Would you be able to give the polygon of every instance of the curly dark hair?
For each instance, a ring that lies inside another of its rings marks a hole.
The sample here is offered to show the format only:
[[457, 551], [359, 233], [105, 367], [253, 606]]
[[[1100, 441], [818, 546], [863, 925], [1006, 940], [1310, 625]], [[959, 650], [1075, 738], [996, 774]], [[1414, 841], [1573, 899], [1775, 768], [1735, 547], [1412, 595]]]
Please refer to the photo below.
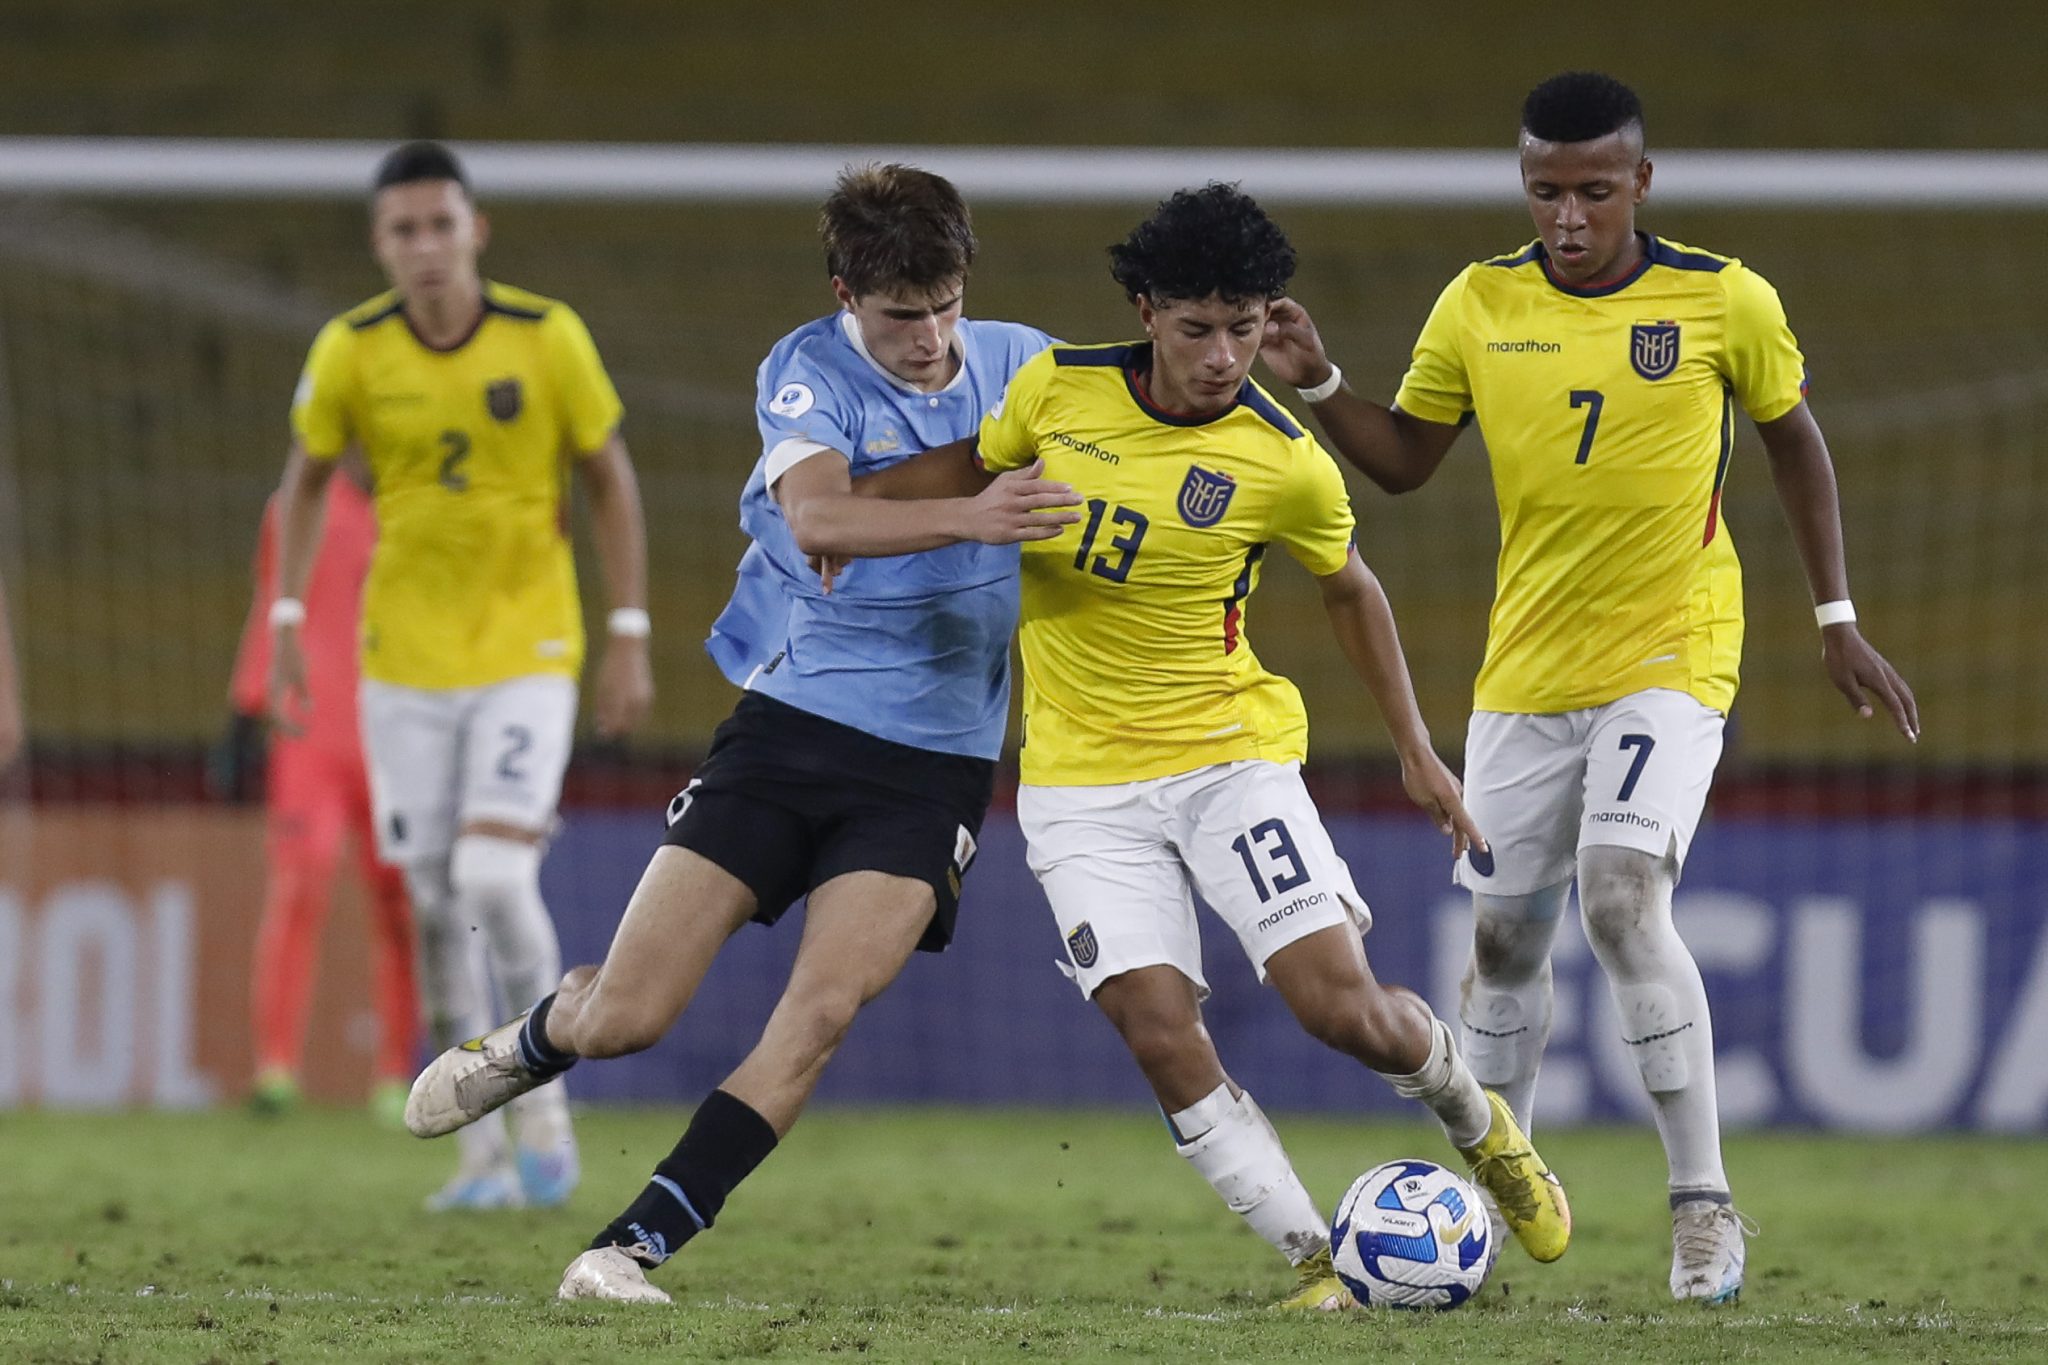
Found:
[[1521, 128], [1533, 137], [1551, 143], [1569, 143], [1593, 140], [1632, 126], [1641, 134], [1644, 110], [1635, 91], [1612, 76], [1590, 71], [1572, 71], [1553, 76], [1533, 89], [1522, 104]]
[[1212, 182], [1196, 190], [1180, 190], [1164, 201], [1124, 241], [1109, 247], [1112, 276], [1134, 302], [1142, 294], [1156, 306], [1168, 300], [1198, 300], [1214, 296], [1230, 302], [1277, 299], [1284, 294], [1296, 268], [1297, 256], [1285, 234], [1254, 200], [1233, 184]]

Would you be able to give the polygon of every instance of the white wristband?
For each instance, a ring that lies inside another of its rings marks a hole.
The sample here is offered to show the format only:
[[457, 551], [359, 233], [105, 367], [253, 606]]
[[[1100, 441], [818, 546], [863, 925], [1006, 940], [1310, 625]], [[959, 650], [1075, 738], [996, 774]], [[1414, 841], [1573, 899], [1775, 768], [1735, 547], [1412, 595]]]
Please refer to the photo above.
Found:
[[288, 597], [279, 597], [272, 602], [268, 614], [268, 624], [272, 629], [303, 626], [307, 615], [304, 603], [299, 599]]
[[1311, 404], [1320, 403], [1333, 395], [1342, 384], [1343, 376], [1342, 370], [1333, 363], [1330, 375], [1321, 383], [1311, 388], [1301, 388], [1296, 391], [1303, 401]]
[[642, 608], [614, 608], [607, 616], [607, 629], [611, 636], [644, 639], [651, 635], [651, 620], [648, 612]]
[[1816, 621], [1821, 628], [1839, 624], [1853, 623], [1858, 619], [1851, 600], [1840, 599], [1816, 605], [1814, 610]]

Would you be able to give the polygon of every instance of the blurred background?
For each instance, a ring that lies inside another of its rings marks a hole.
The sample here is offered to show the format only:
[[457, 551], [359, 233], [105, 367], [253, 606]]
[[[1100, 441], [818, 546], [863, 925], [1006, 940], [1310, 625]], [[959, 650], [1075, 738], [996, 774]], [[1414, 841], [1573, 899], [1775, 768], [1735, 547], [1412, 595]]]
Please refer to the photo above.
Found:
[[[1638, 87], [1654, 156], [1663, 149], [2038, 149], [2048, 145], [2048, 11], [2025, 7], [1725, 4], [1551, 15], [1511, 6], [1132, 4], [778, 4], [547, 0], [312, 7], [212, 0], [0, 0], [0, 135], [574, 142], [1505, 149], [1525, 90], [1557, 69], [1599, 65]], [[1752, 431], [1745, 426], [1725, 504], [1749, 586], [1744, 686], [1679, 917], [1710, 978], [1732, 1122], [2041, 1128], [2048, 1106], [2048, 1020], [2048, 824], [2043, 431], [2048, 419], [2048, 207], [1953, 200], [1914, 207], [1657, 205], [1641, 218], [1656, 233], [1746, 260], [1779, 288], [1812, 369], [1812, 403], [1837, 458], [1855, 596], [1867, 633], [1919, 691], [1925, 734], [1917, 748], [1849, 715], [1821, 672], [1807, 594]], [[0, 183], [0, 543], [30, 740], [0, 812], [0, 1105], [234, 1103], [248, 1086], [247, 964], [262, 875], [259, 787], [229, 781], [219, 749], [261, 507], [281, 471], [287, 402], [307, 345], [323, 319], [379, 291], [362, 198], [20, 193]], [[658, 707], [630, 745], [579, 750], [546, 879], [570, 961], [599, 956], [661, 820], [734, 695], [699, 649], [742, 548], [735, 499], [757, 454], [752, 371], [775, 337], [831, 307], [810, 204], [493, 200], [488, 274], [574, 303], [617, 378], [648, 510]], [[857, 1030], [823, 1092], [829, 1098], [1137, 1103], [1143, 1090], [1113, 1037], [1052, 969], [1060, 947], [1007, 815], [996, 816], [968, 891], [959, 948], [914, 966]], [[1378, 921], [1370, 945], [1380, 969], [1452, 1009], [1467, 936], [1445, 851], [1398, 797], [1378, 719], [1335, 651], [1306, 574], [1272, 570], [1249, 613], [1261, 657], [1300, 683], [1313, 717], [1313, 782]], [[1438, 209], [1360, 204], [1276, 208], [1302, 255], [1297, 287], [1358, 390], [1390, 399], [1434, 295], [1466, 261], [1518, 248], [1533, 235], [1508, 183], [1498, 205]], [[1499, 543], [1482, 447], [1468, 436], [1427, 490], [1394, 501], [1354, 478], [1360, 548], [1389, 585], [1431, 727], [1448, 753], [1460, 749]], [[1103, 253], [1149, 205], [984, 204], [970, 312], [1029, 321], [1072, 340], [1124, 339], [1136, 328]], [[795, 935], [744, 932], [671, 1042], [643, 1059], [577, 1073], [586, 1098], [692, 1099], [734, 1062], [773, 999]], [[1297, 1035], [1224, 938], [1210, 961], [1212, 1027], [1268, 1107], [1366, 1108], [1386, 1098]], [[1554, 1121], [1629, 1114], [1637, 1088], [1587, 954], [1569, 943], [1543, 1106]], [[330, 930], [308, 1083], [336, 1101], [359, 1094], [369, 1051], [360, 922], [349, 891]]]

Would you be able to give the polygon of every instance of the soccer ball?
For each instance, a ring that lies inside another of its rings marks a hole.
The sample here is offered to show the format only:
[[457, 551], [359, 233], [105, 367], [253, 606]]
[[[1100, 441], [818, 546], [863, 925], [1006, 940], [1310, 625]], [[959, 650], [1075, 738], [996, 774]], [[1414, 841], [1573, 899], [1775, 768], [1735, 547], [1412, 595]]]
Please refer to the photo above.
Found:
[[1466, 1301], [1482, 1286], [1500, 1251], [1485, 1209], [1476, 1190], [1461, 1176], [1426, 1160], [1406, 1159], [1385, 1163], [1362, 1174], [1341, 1200], [1332, 1223], [1331, 1242], [1336, 1272], [1360, 1305], [1415, 1309], [1450, 1309]]

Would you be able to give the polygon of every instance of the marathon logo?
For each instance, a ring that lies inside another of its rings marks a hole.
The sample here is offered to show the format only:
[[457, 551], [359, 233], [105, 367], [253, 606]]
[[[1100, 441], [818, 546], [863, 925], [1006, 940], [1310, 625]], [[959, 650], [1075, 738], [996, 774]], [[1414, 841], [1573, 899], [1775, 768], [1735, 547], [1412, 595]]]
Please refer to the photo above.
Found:
[[1590, 812], [1586, 817], [1590, 822], [1614, 825], [1625, 825], [1652, 831], [1657, 831], [1663, 829], [1662, 822], [1630, 810]]
[[1258, 931], [1263, 932], [1279, 925], [1283, 920], [1304, 910], [1326, 902], [1329, 893], [1318, 891], [1309, 895], [1298, 898], [1277, 909], [1259, 921], [1256, 927]]

